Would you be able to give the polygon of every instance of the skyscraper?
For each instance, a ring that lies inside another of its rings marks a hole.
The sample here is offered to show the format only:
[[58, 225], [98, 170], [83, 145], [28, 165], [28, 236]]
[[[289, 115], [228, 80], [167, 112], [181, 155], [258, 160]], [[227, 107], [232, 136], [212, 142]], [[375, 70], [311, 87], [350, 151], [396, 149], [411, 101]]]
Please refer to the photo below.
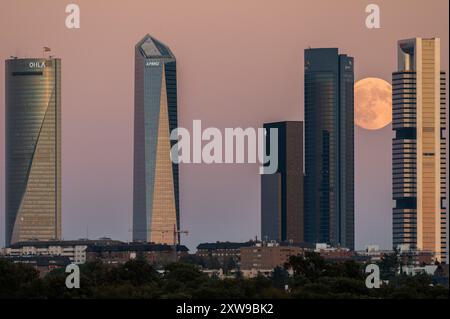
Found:
[[402, 244], [409, 244], [411, 248], [435, 253], [437, 260], [445, 260], [447, 247], [447, 225], [445, 201], [446, 197], [446, 138], [445, 134], [446, 118], [445, 73], [440, 70], [440, 40], [416, 38], [398, 41], [398, 71], [393, 73], [393, 128], [395, 135], [393, 142], [393, 197], [395, 204], [393, 211], [393, 243], [395, 247]]
[[292, 241], [296, 243], [300, 243], [304, 241], [304, 222], [303, 199], [303, 122], [294, 121], [263, 124], [267, 132], [266, 139], [266, 150], [271, 149], [270, 144], [270, 129], [274, 128], [278, 130], [278, 168], [275, 174], [265, 174], [261, 175], [261, 235], [263, 240]]
[[60, 239], [61, 235], [61, 65], [60, 59], [13, 59], [6, 60], [5, 70], [6, 74], [5, 89], [6, 151], [6, 245], [21, 241], [33, 239], [43, 240]]
[[178, 178], [178, 166], [171, 161], [170, 155], [171, 147], [177, 142], [169, 140], [171, 131], [177, 127], [177, 98], [176, 61], [175, 57], [168, 47], [148, 34], [135, 46], [135, 106], [134, 129], [134, 178], [133, 201], [133, 240], [173, 244], [178, 241], [173, 232], [179, 229], [179, 201]]
[[305, 56], [305, 150], [305, 237], [307, 242], [325, 242], [335, 246], [354, 248], [354, 105], [353, 101], [354, 85], [354, 59], [344, 54], [338, 54], [338, 48], [324, 48], [322, 49], [305, 49]]

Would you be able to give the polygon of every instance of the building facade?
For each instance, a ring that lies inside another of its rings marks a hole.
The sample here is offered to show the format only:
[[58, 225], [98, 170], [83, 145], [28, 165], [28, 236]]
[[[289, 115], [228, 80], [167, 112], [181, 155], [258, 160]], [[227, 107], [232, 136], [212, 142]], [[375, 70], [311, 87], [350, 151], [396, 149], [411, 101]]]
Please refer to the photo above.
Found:
[[127, 243], [105, 237], [93, 240], [85, 239], [63, 241], [24, 241], [13, 244], [0, 250], [0, 256], [18, 262], [22, 261], [26, 263], [30, 261], [36, 262], [36, 258], [42, 257], [44, 261], [50, 258], [64, 257], [71, 263], [82, 264], [89, 262], [98, 260], [110, 265], [117, 265], [125, 263], [130, 260], [138, 258], [142, 258], [153, 264], [162, 264], [175, 261], [188, 254], [188, 248], [181, 245], [176, 246], [164, 244], [153, 244], [138, 242]]
[[92, 240], [84, 239], [64, 241], [62, 240], [36, 241], [22, 241], [6, 247], [0, 250], [0, 256], [15, 257], [28, 257], [39, 256], [56, 257], [60, 256], [69, 258], [71, 263], [81, 264], [85, 263], [87, 258], [86, 251], [88, 247], [97, 246], [108, 246], [122, 244], [122, 242], [109, 239], [110, 238], [101, 238], [97, 240]]
[[271, 129], [277, 129], [278, 139], [278, 170], [273, 174], [265, 174], [261, 175], [261, 235], [263, 240], [268, 241], [291, 241], [297, 243], [304, 242], [303, 178], [303, 122], [297, 121], [289, 121], [263, 124], [266, 131], [266, 150], [272, 149], [270, 146], [270, 139]]
[[398, 70], [393, 73], [393, 128], [395, 135], [392, 142], [393, 170], [393, 197], [395, 204], [393, 211], [393, 241], [394, 247], [401, 245], [409, 245], [411, 249], [435, 253], [436, 260], [445, 261], [447, 256], [446, 173], [446, 82], [445, 73], [441, 71], [440, 58], [440, 40], [416, 38], [398, 41]]
[[31, 239], [46, 240], [61, 238], [61, 59], [20, 59], [14, 58], [6, 60], [5, 70], [6, 74], [5, 81], [6, 171], [6, 215], [6, 245], [17, 242]]
[[71, 265], [71, 261], [68, 257], [58, 256], [42, 256], [39, 255], [35, 256], [24, 256], [16, 257], [10, 256], [2, 257], [6, 260], [12, 263], [17, 264], [21, 264], [29, 266], [33, 268], [38, 272], [40, 277], [44, 277], [47, 274], [53, 270], [62, 268], [66, 268], [70, 263]]
[[353, 58], [344, 54], [339, 54], [337, 48], [326, 48], [322, 49], [305, 49], [305, 88], [304, 92], [305, 104], [305, 240], [312, 243], [328, 243], [334, 246], [340, 246], [354, 249], [354, 101], [354, 62]]
[[89, 262], [96, 261], [100, 261], [105, 264], [110, 265], [118, 265], [123, 264], [130, 260], [139, 259], [145, 260], [149, 263], [155, 265], [161, 265], [176, 262], [182, 257], [187, 256], [189, 251], [187, 247], [180, 245], [154, 244], [139, 242], [135, 243], [119, 243], [111, 245], [91, 245], [86, 248], [86, 260]]
[[242, 247], [250, 247], [255, 245], [256, 243], [252, 241], [238, 243], [240, 242], [224, 242], [206, 243], [202, 243], [197, 246], [197, 250], [196, 255], [202, 258], [216, 258], [222, 266], [226, 264], [230, 259], [234, 261], [238, 265], [240, 261], [240, 253]]
[[304, 250], [301, 247], [281, 245], [274, 243], [269, 243], [265, 244], [258, 244], [252, 247], [241, 247], [241, 268], [243, 271], [247, 270], [266, 271], [270, 272], [277, 267], [283, 267], [286, 262], [288, 261], [290, 256], [296, 256], [302, 254]]
[[176, 59], [168, 47], [149, 35], [147, 35], [135, 46], [135, 103], [134, 126], [134, 175], [133, 204], [133, 241], [174, 244], [179, 238], [173, 234], [179, 229], [179, 206], [178, 165], [172, 162], [170, 157], [171, 147], [177, 142], [170, 139], [170, 132], [177, 127], [177, 100]]

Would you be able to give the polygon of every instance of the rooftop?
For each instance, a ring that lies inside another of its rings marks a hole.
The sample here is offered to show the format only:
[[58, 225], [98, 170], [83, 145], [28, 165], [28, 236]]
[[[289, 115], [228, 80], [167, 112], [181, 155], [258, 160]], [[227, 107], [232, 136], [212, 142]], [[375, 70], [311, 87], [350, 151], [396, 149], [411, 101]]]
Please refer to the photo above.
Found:
[[142, 55], [146, 58], [175, 58], [169, 47], [155, 38], [147, 34], [143, 39], [136, 44], [136, 50], [139, 50]]
[[250, 241], [248, 242], [241, 243], [235, 242], [226, 242], [206, 243], [202, 243], [197, 246], [197, 250], [205, 250], [226, 249], [238, 249], [242, 247], [247, 247], [254, 246], [255, 242]]

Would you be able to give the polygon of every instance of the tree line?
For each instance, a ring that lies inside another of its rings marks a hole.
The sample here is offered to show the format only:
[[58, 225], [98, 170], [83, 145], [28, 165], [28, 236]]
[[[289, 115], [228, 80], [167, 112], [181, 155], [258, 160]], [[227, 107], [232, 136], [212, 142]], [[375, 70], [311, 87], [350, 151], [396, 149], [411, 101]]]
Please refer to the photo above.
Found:
[[[67, 275], [64, 269], [56, 269], [41, 278], [35, 269], [30, 266], [18, 263], [16, 264], [0, 257], [0, 298], [27, 298], [48, 299], [71, 298], [108, 298], [193, 299], [288, 299], [294, 298], [307, 299], [325, 298], [329, 299], [344, 298], [370, 299], [375, 298], [448, 298], [448, 286], [434, 283], [432, 277], [424, 274], [409, 276], [398, 273], [398, 256], [390, 255], [383, 257], [379, 264], [382, 278], [386, 282], [378, 289], [368, 289], [365, 284], [365, 266], [352, 261], [332, 262], [326, 260], [316, 253], [308, 252], [303, 255], [291, 256], [285, 266], [275, 268], [270, 277], [259, 276], [246, 280], [239, 271], [235, 278], [222, 279], [210, 278], [199, 269], [198, 265], [182, 262], [166, 264], [161, 272], [145, 260], [138, 258], [117, 266], [106, 265], [99, 261], [86, 263], [80, 266], [80, 289], [67, 289], [65, 283]], [[291, 275], [287, 272], [291, 270]]]

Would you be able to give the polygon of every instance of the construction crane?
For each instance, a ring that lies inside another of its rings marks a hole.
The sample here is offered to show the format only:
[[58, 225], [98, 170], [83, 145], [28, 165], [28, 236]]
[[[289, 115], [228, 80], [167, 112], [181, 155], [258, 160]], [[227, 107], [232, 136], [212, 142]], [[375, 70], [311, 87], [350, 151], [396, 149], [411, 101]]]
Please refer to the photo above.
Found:
[[174, 261], [176, 262], [178, 259], [177, 249], [177, 245], [180, 244], [180, 235], [183, 234], [187, 236], [190, 233], [186, 230], [177, 230], [177, 228], [175, 224], [174, 225], [173, 233], [174, 237], [174, 242], [173, 240], [174, 246], [173, 245], [174, 255]]

